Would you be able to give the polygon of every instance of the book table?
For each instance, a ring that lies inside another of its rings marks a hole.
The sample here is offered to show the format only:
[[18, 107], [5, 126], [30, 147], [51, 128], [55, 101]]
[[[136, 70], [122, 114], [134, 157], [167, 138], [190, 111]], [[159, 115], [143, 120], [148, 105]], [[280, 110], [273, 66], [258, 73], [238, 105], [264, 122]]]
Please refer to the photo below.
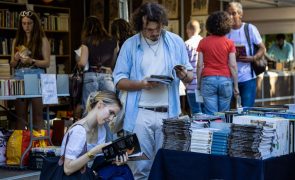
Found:
[[204, 154], [192, 152], [187, 152], [163, 149], [160, 149], [157, 153], [150, 172], [149, 180], [208, 180], [212, 179], [225, 180], [295, 180], [295, 174], [294, 168], [295, 160], [295, 155], [294, 153], [278, 157], [275, 157], [263, 160], [252, 159], [232, 157], [220, 155]]

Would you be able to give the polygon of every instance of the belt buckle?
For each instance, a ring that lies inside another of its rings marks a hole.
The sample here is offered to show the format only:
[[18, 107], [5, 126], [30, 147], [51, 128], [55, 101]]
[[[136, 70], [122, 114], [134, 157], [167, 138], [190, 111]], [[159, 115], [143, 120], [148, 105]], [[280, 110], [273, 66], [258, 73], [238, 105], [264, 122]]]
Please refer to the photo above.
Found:
[[155, 110], [157, 112], [163, 112], [164, 108], [162, 107], [156, 107]]

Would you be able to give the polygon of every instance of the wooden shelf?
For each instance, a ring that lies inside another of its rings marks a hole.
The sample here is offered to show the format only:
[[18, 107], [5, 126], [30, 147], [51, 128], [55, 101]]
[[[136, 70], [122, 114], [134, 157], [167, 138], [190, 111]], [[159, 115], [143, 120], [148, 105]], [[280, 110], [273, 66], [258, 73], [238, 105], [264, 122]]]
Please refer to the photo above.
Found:
[[16, 31], [18, 29], [16, 28], [10, 28], [4, 27], [0, 27], [0, 30], [2, 31], [6, 30], [5, 31], [9, 30], [7, 31]]
[[[43, 27], [47, 37], [50, 42], [51, 50], [51, 55], [57, 54], [56, 57], [59, 62], [58, 64], [64, 64], [65, 67], [68, 67], [65, 73], [71, 73], [71, 57], [72, 53], [71, 44], [71, 10], [67, 7], [53, 6], [34, 4], [27, 4], [10, 2], [6, 2], [0, 1], [0, 8], [4, 13], [9, 13], [11, 17], [18, 16], [19, 12], [26, 10], [28, 6], [35, 11], [39, 15], [43, 25]], [[0, 49], [6, 49], [6, 54], [0, 54], [0, 58], [10, 58], [11, 46], [12, 39], [15, 38], [17, 28], [14, 27], [19, 23], [15, 21], [19, 18], [1, 19], [0, 17], [0, 40], [5, 40], [5, 43], [0, 43]], [[60, 48], [62, 42], [63, 49], [63, 55], [58, 55]], [[9, 27], [2, 27], [7, 26]], [[5, 48], [1, 47], [4, 46]]]
[[0, 58], [4, 58], [11, 57], [11, 55], [10, 54], [6, 55], [0, 54]]
[[69, 33], [69, 31], [57, 31], [49, 30], [45, 30], [45, 33]]

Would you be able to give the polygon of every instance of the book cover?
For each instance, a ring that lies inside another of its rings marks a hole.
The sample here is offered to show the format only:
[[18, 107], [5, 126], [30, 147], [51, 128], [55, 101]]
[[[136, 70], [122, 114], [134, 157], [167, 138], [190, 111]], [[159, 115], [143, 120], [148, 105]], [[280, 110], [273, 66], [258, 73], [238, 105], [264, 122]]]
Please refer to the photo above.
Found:
[[147, 81], [152, 82], [156, 82], [169, 85], [173, 80], [173, 77], [172, 76], [158, 75], [151, 75], [150, 77], [146, 79]]
[[128, 161], [145, 160], [147, 160], [148, 159], [146, 155], [142, 152], [141, 151], [140, 145], [137, 137], [136, 134], [131, 134], [124, 137], [118, 139], [114, 141], [110, 145], [106, 146], [102, 149], [104, 156], [107, 161], [111, 161], [115, 160], [116, 156], [124, 154], [127, 152], [128, 154]]
[[246, 50], [245, 46], [239, 45], [237, 45], [235, 46], [236, 50], [236, 57], [238, 58], [242, 56], [247, 56], [246, 51]]

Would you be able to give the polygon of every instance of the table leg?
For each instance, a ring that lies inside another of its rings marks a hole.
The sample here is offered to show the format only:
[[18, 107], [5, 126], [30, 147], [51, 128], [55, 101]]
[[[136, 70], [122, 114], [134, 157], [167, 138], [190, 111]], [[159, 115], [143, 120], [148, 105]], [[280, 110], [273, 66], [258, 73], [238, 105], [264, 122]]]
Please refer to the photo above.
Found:
[[47, 130], [47, 134], [50, 145], [54, 145], [53, 144], [50, 137], [50, 122], [49, 109], [49, 105], [47, 105], [46, 108], [46, 117], [47, 123], [46, 124]]
[[29, 145], [24, 152], [21, 157], [20, 166], [20, 168], [24, 168], [23, 163], [24, 158], [26, 154], [30, 151], [32, 145], [33, 139], [33, 123], [32, 104], [31, 100], [29, 100], [29, 123], [30, 137], [30, 141]]

